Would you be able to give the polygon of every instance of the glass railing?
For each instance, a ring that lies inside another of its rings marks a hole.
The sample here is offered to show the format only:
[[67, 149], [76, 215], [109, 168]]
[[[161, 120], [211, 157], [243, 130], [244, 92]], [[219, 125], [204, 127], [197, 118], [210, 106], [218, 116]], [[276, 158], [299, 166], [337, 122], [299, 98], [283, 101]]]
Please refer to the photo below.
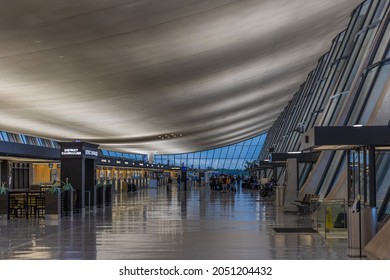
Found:
[[347, 224], [347, 202], [343, 199], [335, 199], [321, 202], [321, 203], [316, 210], [312, 215], [313, 227], [326, 239], [347, 239], [348, 235]]

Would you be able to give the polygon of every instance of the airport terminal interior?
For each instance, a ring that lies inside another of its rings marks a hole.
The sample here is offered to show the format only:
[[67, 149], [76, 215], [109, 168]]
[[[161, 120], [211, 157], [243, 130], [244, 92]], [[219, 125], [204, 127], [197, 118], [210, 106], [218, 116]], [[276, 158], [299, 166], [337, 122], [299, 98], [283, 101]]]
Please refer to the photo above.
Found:
[[35, 1], [0, 1], [0, 260], [372, 260], [390, 260], [390, 0], [214, 0], [156, 1], [117, 0], [81, 1], [39, 0]]

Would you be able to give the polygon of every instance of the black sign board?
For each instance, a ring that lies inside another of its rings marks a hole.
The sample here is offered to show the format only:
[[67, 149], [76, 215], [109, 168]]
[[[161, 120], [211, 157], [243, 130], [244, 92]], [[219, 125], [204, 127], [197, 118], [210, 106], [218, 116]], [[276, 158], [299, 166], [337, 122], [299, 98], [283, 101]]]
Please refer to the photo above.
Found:
[[96, 159], [98, 156], [98, 152], [97, 148], [98, 146], [93, 144], [82, 142], [61, 142], [59, 143], [61, 148], [60, 153], [61, 158], [87, 158]]

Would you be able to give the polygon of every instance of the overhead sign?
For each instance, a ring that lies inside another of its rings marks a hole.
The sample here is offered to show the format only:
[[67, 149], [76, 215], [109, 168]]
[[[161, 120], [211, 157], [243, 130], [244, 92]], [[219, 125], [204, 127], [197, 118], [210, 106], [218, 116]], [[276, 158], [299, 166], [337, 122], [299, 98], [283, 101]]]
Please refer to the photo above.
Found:
[[85, 155], [89, 156], [93, 156], [98, 157], [98, 151], [96, 150], [85, 149], [85, 151], [84, 149]]
[[61, 152], [61, 156], [81, 156], [82, 154], [81, 150], [78, 148], [64, 148]]
[[74, 145], [69, 145], [69, 143], [65, 143], [68, 145], [63, 144], [61, 147], [61, 151], [60, 153], [61, 157], [78, 157], [97, 158], [99, 155], [98, 150], [91, 147], [82, 145], [85, 143], [80, 143], [76, 142], [74, 143], [70, 143]]

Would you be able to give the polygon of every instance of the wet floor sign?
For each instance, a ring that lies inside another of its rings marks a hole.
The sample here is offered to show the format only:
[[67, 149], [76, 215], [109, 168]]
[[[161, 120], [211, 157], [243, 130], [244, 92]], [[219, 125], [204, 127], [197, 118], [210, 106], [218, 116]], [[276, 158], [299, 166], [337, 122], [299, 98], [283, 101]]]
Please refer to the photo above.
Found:
[[326, 207], [326, 228], [333, 228], [332, 213], [332, 208], [330, 207]]

